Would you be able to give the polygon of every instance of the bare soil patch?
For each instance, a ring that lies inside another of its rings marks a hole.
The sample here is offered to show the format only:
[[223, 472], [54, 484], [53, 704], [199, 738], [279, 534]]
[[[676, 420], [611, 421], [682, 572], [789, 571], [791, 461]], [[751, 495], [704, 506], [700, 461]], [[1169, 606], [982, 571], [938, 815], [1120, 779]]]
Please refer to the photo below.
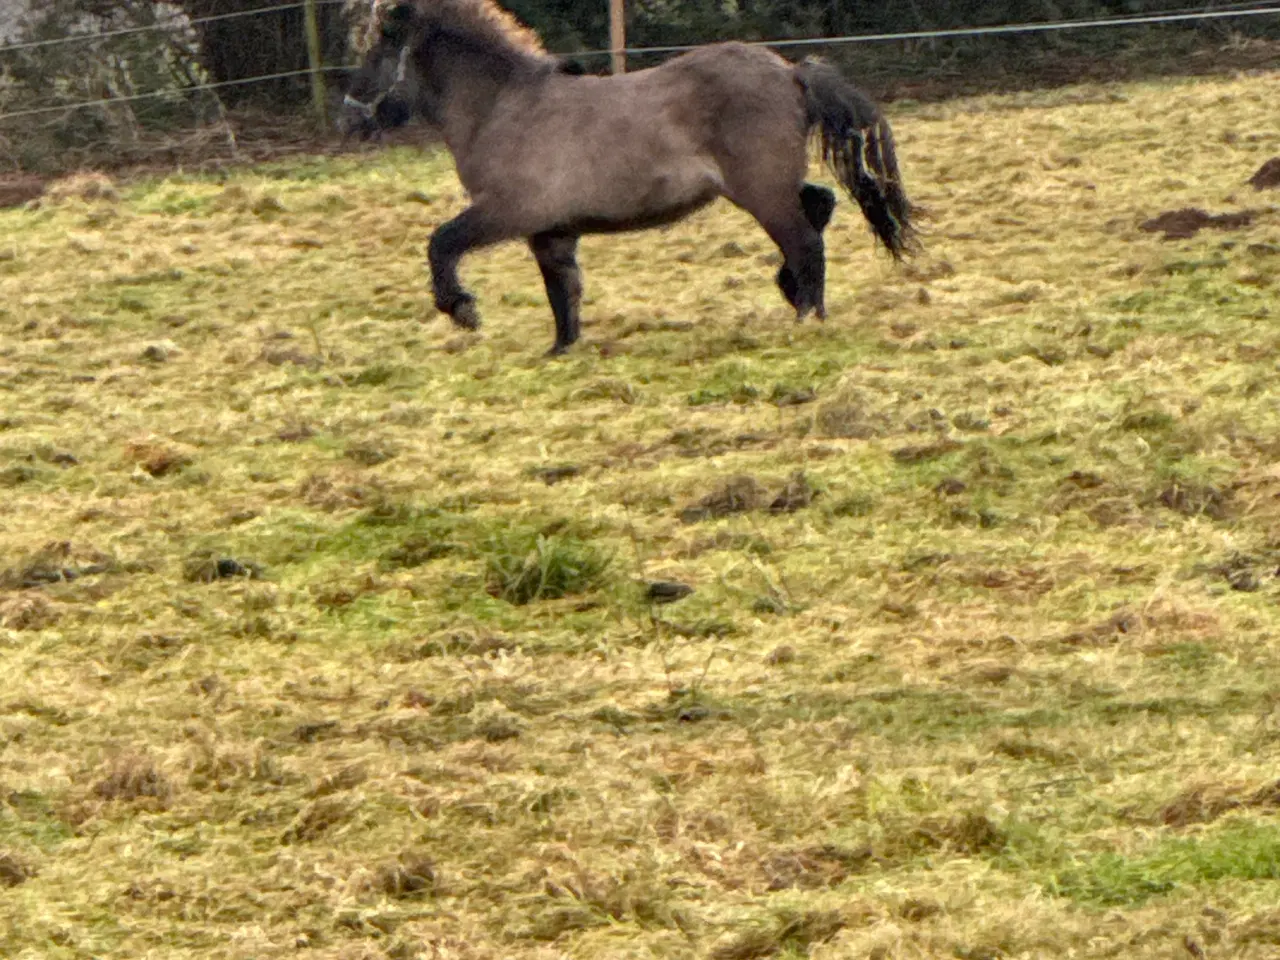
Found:
[[1280, 157], [1275, 157], [1264, 163], [1255, 173], [1249, 182], [1256, 190], [1260, 190], [1280, 187]]
[[1150, 233], [1163, 232], [1165, 240], [1184, 239], [1192, 238], [1203, 229], [1236, 230], [1249, 227], [1261, 212], [1257, 210], [1246, 210], [1235, 213], [1211, 214], [1201, 209], [1190, 207], [1163, 213], [1142, 223], [1140, 229]]
[[40, 177], [32, 175], [19, 175], [11, 178], [0, 180], [0, 209], [20, 206], [42, 196], [45, 189], [44, 181]]

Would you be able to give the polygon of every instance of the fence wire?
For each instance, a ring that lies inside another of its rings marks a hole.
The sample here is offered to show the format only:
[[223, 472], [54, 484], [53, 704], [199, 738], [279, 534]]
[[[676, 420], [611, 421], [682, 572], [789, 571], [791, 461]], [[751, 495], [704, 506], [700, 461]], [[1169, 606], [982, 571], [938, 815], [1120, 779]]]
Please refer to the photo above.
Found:
[[[303, 8], [307, 4], [295, 1], [272, 6], [195, 18], [177, 17], [159, 23], [65, 36], [34, 41], [24, 41], [0, 45], [0, 56], [8, 53], [81, 43], [94, 42], [124, 36], [175, 29], [183, 29], [204, 24]], [[346, 3], [348, 0], [316, 0], [316, 6], [330, 6]]]
[[[189, 93], [212, 90], [310, 75], [311, 69], [304, 68], [240, 79], [197, 84], [126, 96], [82, 101], [75, 103], [17, 111], [0, 115], [0, 121], [10, 119], [56, 113], [96, 106], [105, 106], [182, 96]], [[329, 66], [320, 68], [322, 72], [344, 72], [346, 67]]]
[[[1280, 14], [1280, 4], [1235, 3], [1219, 9], [1193, 11], [1184, 9], [1144, 15], [1120, 15], [1083, 19], [837, 36], [747, 41], [751, 45], [778, 48], [797, 48], [902, 41], [912, 41], [1027, 34], [1195, 22], [1206, 22]], [[217, 82], [195, 84], [120, 97], [106, 97], [65, 104], [0, 113], [0, 121], [181, 96], [195, 92], [223, 89], [309, 75], [309, 70], [301, 69]], [[197, 18], [175, 18], [164, 23], [0, 46], [0, 54], [177, 28], [183, 29], [201, 24], [302, 8], [307, 5], [296, 0], [267, 7]], [[629, 56], [679, 53], [697, 49], [698, 44], [627, 47], [622, 52]], [[567, 52], [563, 56], [579, 58], [607, 56], [614, 52], [608, 48]], [[345, 72], [346, 66], [322, 66], [322, 73]], [[348, 0], [315, 0], [319, 6], [342, 4]]]
[[[1175, 11], [1145, 15], [1120, 15], [1099, 18], [928, 30], [807, 38], [746, 41], [748, 45], [780, 48], [855, 44], [860, 43], [944, 39], [1063, 31], [1198, 21], [1208, 21], [1257, 16], [1280, 13], [1280, 5], [1261, 6], [1236, 4], [1236, 9], [1223, 9], [1208, 11]], [[637, 55], [688, 52], [702, 45], [693, 44], [626, 48], [620, 51], [628, 55]], [[577, 57], [606, 56], [616, 52], [610, 49], [596, 49], [566, 55]]]

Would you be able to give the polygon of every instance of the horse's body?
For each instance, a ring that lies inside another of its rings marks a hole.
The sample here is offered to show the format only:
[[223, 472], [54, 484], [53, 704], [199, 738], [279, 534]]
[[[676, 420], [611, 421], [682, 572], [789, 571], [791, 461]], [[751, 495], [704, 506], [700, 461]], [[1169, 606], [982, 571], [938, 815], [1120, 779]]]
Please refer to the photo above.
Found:
[[823, 317], [824, 260], [822, 234], [836, 202], [832, 191], [805, 182], [808, 136], [817, 127], [829, 162], [895, 258], [911, 246], [910, 206], [899, 182], [891, 132], [877, 109], [830, 67], [817, 63], [792, 64], [767, 50], [734, 43], [705, 46], [652, 69], [612, 77], [585, 76], [548, 56], [490, 0], [420, 0], [393, 8], [348, 97], [348, 128], [371, 130], [421, 113], [440, 127], [472, 206], [432, 234], [430, 258], [436, 306], [464, 328], [480, 322], [472, 299], [457, 279], [457, 263], [466, 251], [508, 239], [527, 238], [541, 269], [556, 322], [555, 353], [566, 349], [579, 335], [580, 274], [576, 262], [576, 241], [583, 234], [625, 231], [673, 223], [722, 196], [751, 213], [785, 254], [777, 283], [800, 317], [812, 311]]

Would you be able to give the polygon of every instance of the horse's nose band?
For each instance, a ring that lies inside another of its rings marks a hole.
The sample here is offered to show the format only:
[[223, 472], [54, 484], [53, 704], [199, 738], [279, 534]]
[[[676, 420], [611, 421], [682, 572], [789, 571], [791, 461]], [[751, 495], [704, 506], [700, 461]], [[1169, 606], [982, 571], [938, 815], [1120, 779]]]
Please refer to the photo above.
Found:
[[373, 119], [377, 109], [388, 97], [397, 92], [405, 83], [407, 76], [407, 63], [410, 50], [407, 45], [401, 49], [395, 78], [391, 86], [386, 90], [367, 103], [359, 100], [348, 94], [344, 96], [343, 106], [358, 110], [367, 119]]

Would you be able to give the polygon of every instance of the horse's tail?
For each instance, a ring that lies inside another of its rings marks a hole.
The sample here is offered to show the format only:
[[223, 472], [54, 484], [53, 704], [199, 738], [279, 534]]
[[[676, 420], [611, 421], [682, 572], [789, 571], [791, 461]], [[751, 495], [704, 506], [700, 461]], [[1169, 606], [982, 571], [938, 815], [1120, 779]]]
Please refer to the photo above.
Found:
[[805, 92], [808, 129], [816, 132], [824, 161], [858, 204], [878, 237], [896, 260], [913, 251], [919, 246], [912, 218], [915, 209], [905, 194], [899, 171], [891, 128], [876, 105], [829, 64], [810, 58], [795, 66], [796, 76]]

